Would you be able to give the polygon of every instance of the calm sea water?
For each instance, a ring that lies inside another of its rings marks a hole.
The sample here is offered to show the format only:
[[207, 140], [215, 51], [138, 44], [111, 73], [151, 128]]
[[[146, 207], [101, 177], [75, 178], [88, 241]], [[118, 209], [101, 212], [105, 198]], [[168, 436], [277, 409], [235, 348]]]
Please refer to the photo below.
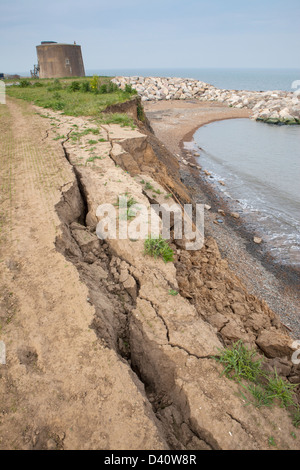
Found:
[[[241, 215], [246, 223], [266, 242], [265, 246], [277, 260], [284, 264], [300, 267], [300, 126], [279, 126], [260, 123], [246, 119], [231, 119], [212, 123], [199, 128], [194, 135], [195, 145], [201, 148], [199, 162], [202, 167], [212, 172], [211, 182], [222, 191], [225, 198]], [[227, 186], [221, 186], [217, 180], [223, 180]]]
[[200, 80], [222, 89], [249, 90], [263, 91], [274, 90], [294, 91], [291, 89], [293, 81], [300, 80], [300, 69], [220, 69], [216, 68], [190, 69], [155, 69], [104, 69], [86, 70], [86, 75], [95, 75], [93, 74], [108, 76], [142, 76], [172, 77], [191, 78]]

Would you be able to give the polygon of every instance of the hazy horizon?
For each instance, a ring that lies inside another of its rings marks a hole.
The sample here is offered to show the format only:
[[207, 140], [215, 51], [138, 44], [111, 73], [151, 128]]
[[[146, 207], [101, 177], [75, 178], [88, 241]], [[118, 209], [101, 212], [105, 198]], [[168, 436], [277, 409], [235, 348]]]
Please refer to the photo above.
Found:
[[[232, 67], [187, 67], [126, 67], [98, 68], [96, 67], [87, 69], [85, 66], [85, 72], [87, 77], [91, 76], [91, 78], [96, 71], [100, 72], [115, 71], [121, 70], [126, 71], [126, 70], [130, 71], [142, 70], [140, 71], [151, 70], [162, 70], [160, 71], [169, 70], [180, 70], [184, 71], [193, 70], [217, 70], [244, 70], [255, 71], [253, 70], [262, 71], [264, 70], [269, 71], [295, 71], [300, 72], [300, 67], [285, 67], [281, 68], [277, 67]], [[25, 77], [30, 76], [30, 71], [10, 71], [6, 72], [3, 72], [9, 75], [20, 75], [21, 77]]]

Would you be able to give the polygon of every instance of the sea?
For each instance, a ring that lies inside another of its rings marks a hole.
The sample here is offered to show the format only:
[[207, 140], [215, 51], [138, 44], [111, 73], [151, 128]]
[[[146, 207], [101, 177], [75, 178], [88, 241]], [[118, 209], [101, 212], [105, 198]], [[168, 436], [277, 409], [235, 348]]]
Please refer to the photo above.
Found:
[[[262, 239], [264, 249], [276, 263], [292, 267], [298, 270], [300, 266], [300, 126], [277, 126], [245, 119], [231, 119], [211, 123], [200, 127], [193, 136], [193, 145], [201, 155], [197, 158], [200, 165], [211, 173], [209, 181], [222, 196], [233, 212], [238, 212], [244, 223], [251, 233]], [[226, 186], [218, 184], [222, 180]]]
[[[142, 68], [130, 69], [116, 69], [87, 69], [86, 74], [90, 76], [96, 75], [103, 76], [121, 76], [164, 77], [175, 77], [196, 79], [215, 86], [222, 89], [237, 90], [260, 91], [278, 90], [291, 91], [295, 90], [291, 87], [298, 84], [294, 83], [300, 80], [300, 68], [288, 69], [262, 69], [232, 68], [228, 69], [224, 68], [199, 68], [195, 69], [191, 68], [152, 68], [146, 69]], [[297, 86], [300, 87], [300, 82]]]

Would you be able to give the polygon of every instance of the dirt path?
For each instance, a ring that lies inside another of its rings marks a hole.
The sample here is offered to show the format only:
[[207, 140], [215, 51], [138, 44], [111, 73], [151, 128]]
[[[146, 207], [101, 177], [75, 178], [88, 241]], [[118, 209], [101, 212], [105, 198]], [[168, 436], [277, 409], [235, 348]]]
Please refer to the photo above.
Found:
[[80, 282], [77, 269], [55, 250], [55, 240], [60, 231], [60, 223], [54, 207], [60, 201], [63, 191], [74, 184], [74, 174], [63, 153], [61, 145], [48, 137], [50, 124], [48, 119], [42, 120], [27, 103], [9, 99], [7, 105], [0, 108], [1, 152], [1, 186], [0, 217], [1, 224], [0, 267], [1, 278], [0, 299], [0, 338], [6, 345], [6, 365], [0, 365], [0, 449], [165, 449], [165, 443], [156, 426], [150, 405], [146, 400], [141, 386], [125, 361], [121, 361], [114, 351], [107, 348], [98, 340], [95, 331], [90, 328], [94, 315], [94, 308], [88, 303], [88, 289]]

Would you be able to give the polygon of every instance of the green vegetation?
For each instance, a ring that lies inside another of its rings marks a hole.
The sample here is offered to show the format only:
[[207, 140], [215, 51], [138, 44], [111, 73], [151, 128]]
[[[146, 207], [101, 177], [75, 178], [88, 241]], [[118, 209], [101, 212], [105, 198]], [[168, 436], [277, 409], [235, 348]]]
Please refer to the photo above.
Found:
[[100, 124], [117, 124], [121, 126], [122, 127], [130, 127], [133, 129], [136, 127], [132, 118], [125, 113], [101, 113], [98, 118], [97, 116], [96, 122]]
[[249, 351], [243, 344], [241, 340], [233, 345], [232, 349], [226, 349], [222, 350], [220, 356], [214, 358], [224, 366], [223, 374], [227, 376], [226, 377], [240, 381], [242, 379], [248, 380], [252, 382], [256, 382], [262, 372], [261, 366], [262, 364], [262, 360], [253, 360], [257, 353], [254, 351]]
[[106, 157], [98, 156], [93, 156], [89, 157], [86, 161], [87, 162], [94, 162], [96, 159], [101, 160], [105, 158]]
[[108, 123], [115, 122], [122, 125], [133, 125], [133, 121], [125, 115], [120, 114], [115, 118], [108, 116], [104, 117], [101, 113], [109, 106], [126, 101], [136, 94], [136, 90], [128, 89], [124, 91], [111, 82], [110, 77], [99, 77], [74, 79], [73, 77], [64, 79], [33, 80], [23, 79], [18, 84], [7, 87], [6, 91], [9, 96], [25, 100], [33, 103], [38, 106], [62, 111], [65, 115], [80, 116], [91, 116], [100, 118], [103, 123]]
[[145, 120], [145, 115], [143, 107], [140, 103], [141, 102], [138, 102], [137, 107], [137, 116], [140, 121], [144, 122]]
[[144, 245], [144, 254], [149, 255], [155, 258], [161, 257], [165, 263], [173, 261], [174, 257], [174, 253], [172, 249], [169, 245], [167, 241], [160, 236], [157, 238], [155, 238], [151, 236], [151, 237], [145, 240]]
[[150, 182], [146, 182], [145, 186], [145, 190], [153, 190], [154, 192], [154, 188], [153, 186]]
[[298, 428], [299, 426], [300, 428], [300, 410], [298, 406], [294, 411], [292, 417], [293, 421], [293, 425]]
[[[248, 395], [242, 394], [247, 404], [252, 403], [257, 407], [270, 406], [277, 403], [280, 407], [288, 409], [290, 413], [295, 427], [299, 427], [300, 423], [300, 408], [295, 395], [295, 388], [299, 385], [293, 385], [278, 375], [276, 369], [273, 373], [265, 371], [263, 367], [263, 359], [255, 359], [256, 351], [247, 349], [241, 340], [231, 347], [220, 351], [220, 355], [213, 358], [224, 366], [223, 373], [228, 378], [234, 380], [241, 384], [246, 391]], [[252, 402], [248, 400], [249, 393], [253, 398]]]
[[126, 191], [123, 195], [119, 196], [116, 206], [117, 206], [122, 210], [126, 209], [126, 219], [130, 219], [135, 217], [136, 215], [135, 209], [134, 211], [132, 207], [133, 206], [139, 203], [127, 192]]
[[169, 291], [169, 295], [175, 296], [178, 295], [178, 291], [174, 290], [175, 289], [170, 289]]
[[131, 84], [126, 84], [125, 87], [125, 92], [128, 93], [135, 95], [137, 94], [137, 91], [134, 89], [133, 89]]
[[275, 448], [276, 444], [275, 440], [273, 436], [271, 436], [268, 438], [268, 442], [269, 446], [274, 446]]
[[63, 135], [59, 135], [56, 137], [52, 139], [56, 141], [59, 140], [63, 139], [66, 137]]

